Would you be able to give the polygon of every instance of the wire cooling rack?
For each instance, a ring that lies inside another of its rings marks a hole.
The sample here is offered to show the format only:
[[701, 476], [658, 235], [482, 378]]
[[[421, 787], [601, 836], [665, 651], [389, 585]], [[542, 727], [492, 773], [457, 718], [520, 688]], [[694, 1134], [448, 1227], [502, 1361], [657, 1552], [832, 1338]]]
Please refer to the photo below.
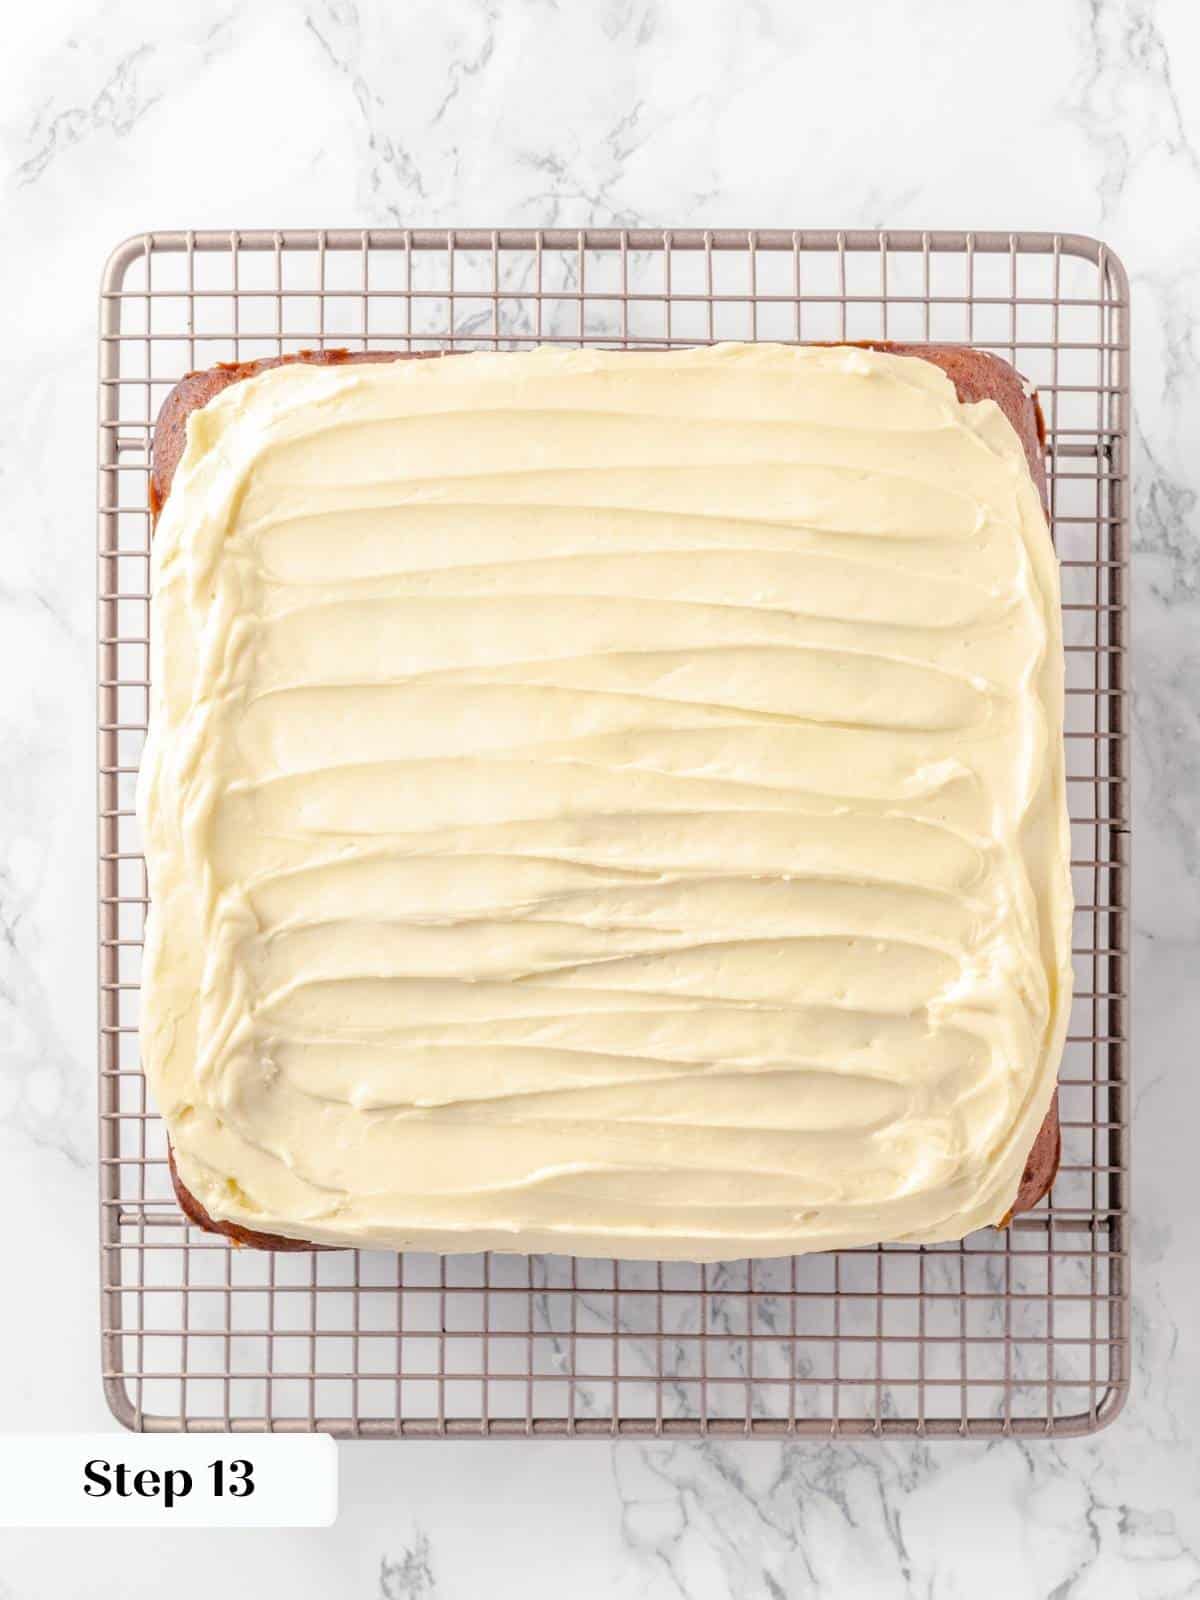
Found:
[[[1128, 1384], [1128, 786], [1126, 736], [1129, 364], [1128, 280], [1105, 245], [1074, 235], [959, 232], [374, 231], [155, 233], [125, 241], [109, 260], [101, 286], [99, 426], [99, 756], [101, 1299], [103, 1381], [115, 1416], [138, 1430], [327, 1430], [342, 1435], [1076, 1435], [1094, 1431], [1119, 1412]], [[1050, 1198], [1010, 1227], [939, 1247], [888, 1246], [775, 1261], [700, 1266], [481, 1255], [450, 1257], [336, 1251], [274, 1255], [242, 1250], [188, 1226], [171, 1195], [163, 1130], [148, 1101], [137, 1053], [139, 974], [147, 884], [131, 797], [148, 714], [148, 451], [156, 410], [173, 382], [192, 368], [328, 344], [361, 349], [516, 348], [538, 342], [660, 347], [729, 339], [883, 339], [977, 344], [1010, 358], [1038, 389], [1046, 412], [1053, 527], [1062, 565], [1067, 664], [1067, 768], [1073, 844], [1075, 997], [1060, 1085], [1064, 1159]]]

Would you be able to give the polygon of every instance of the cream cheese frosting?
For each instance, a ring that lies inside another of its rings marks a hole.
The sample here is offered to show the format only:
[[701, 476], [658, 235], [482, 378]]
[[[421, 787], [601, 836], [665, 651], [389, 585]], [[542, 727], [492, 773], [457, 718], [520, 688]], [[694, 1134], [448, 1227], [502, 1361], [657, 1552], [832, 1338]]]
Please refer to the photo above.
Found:
[[1019, 439], [995, 403], [961, 404], [945, 374], [922, 359], [848, 348], [730, 345], [664, 353], [545, 349], [364, 366], [285, 366], [233, 385], [188, 419], [187, 445], [154, 538], [150, 733], [137, 788], [150, 884], [141, 1038], [145, 1069], [185, 1184], [215, 1219], [328, 1244], [704, 1260], [782, 1254], [890, 1240], [950, 1240], [1005, 1216], [1052, 1094], [1069, 1010], [1071, 897], [1062, 733], [1063, 667], [1057, 563]]

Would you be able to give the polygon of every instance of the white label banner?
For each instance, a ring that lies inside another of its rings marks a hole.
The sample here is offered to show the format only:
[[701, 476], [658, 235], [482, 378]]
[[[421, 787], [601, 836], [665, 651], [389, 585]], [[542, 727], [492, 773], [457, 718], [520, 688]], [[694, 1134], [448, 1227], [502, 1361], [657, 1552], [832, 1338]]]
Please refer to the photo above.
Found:
[[324, 1527], [335, 1523], [338, 1507], [337, 1445], [329, 1435], [104, 1434], [0, 1435], [0, 1526], [7, 1527]]

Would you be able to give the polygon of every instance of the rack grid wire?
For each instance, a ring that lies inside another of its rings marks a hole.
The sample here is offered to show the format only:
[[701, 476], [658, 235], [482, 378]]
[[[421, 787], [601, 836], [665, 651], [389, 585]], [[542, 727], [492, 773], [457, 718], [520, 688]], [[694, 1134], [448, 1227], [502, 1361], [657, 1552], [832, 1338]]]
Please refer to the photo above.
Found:
[[[1106, 245], [1073, 234], [592, 229], [176, 232], [130, 238], [113, 252], [101, 281], [99, 361], [99, 1034], [102, 1365], [107, 1399], [120, 1422], [139, 1430], [327, 1431], [346, 1436], [1059, 1436], [1092, 1433], [1121, 1410], [1129, 1376], [1127, 575], [1129, 486], [1129, 310], [1125, 270]], [[137, 1048], [139, 976], [147, 884], [132, 796], [148, 701], [149, 452], [156, 410], [173, 383], [190, 369], [321, 346], [367, 349], [507, 349], [547, 343], [659, 348], [741, 338], [789, 341], [879, 339], [973, 344], [1009, 358], [1038, 389], [1046, 415], [1052, 523], [1062, 565], [1076, 989], [1060, 1080], [1063, 1162], [1048, 1200], [1012, 1225], [941, 1247], [896, 1246], [705, 1266], [477, 1254], [453, 1257], [348, 1251], [260, 1254], [189, 1227], [173, 1200], [163, 1130], [148, 1101]]]

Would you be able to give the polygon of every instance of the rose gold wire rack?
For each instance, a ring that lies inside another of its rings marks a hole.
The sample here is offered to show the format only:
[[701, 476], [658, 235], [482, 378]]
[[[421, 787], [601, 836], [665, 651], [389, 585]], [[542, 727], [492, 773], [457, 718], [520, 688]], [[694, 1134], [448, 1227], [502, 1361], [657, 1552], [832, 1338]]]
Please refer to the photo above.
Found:
[[[174, 232], [136, 236], [117, 247], [102, 275], [99, 349], [99, 1053], [102, 1365], [107, 1399], [120, 1422], [140, 1430], [328, 1431], [346, 1436], [1058, 1436], [1092, 1433], [1120, 1411], [1129, 1381], [1127, 576], [1129, 485], [1129, 314], [1126, 272], [1106, 245], [1074, 234], [592, 229]], [[148, 1101], [137, 1050], [139, 970], [147, 884], [132, 800], [148, 710], [148, 452], [158, 404], [186, 370], [317, 346], [363, 349], [516, 348], [538, 342], [655, 347], [747, 338], [791, 341], [874, 338], [975, 344], [1008, 357], [1038, 390], [1045, 410], [1054, 532], [1062, 567], [1067, 666], [1068, 783], [1073, 845], [1075, 997], [1060, 1084], [1064, 1160], [1049, 1199], [1009, 1227], [936, 1248], [889, 1246], [773, 1261], [694, 1266], [476, 1254], [458, 1257], [343, 1251], [275, 1255], [237, 1249], [186, 1224], [170, 1191], [163, 1130]]]

